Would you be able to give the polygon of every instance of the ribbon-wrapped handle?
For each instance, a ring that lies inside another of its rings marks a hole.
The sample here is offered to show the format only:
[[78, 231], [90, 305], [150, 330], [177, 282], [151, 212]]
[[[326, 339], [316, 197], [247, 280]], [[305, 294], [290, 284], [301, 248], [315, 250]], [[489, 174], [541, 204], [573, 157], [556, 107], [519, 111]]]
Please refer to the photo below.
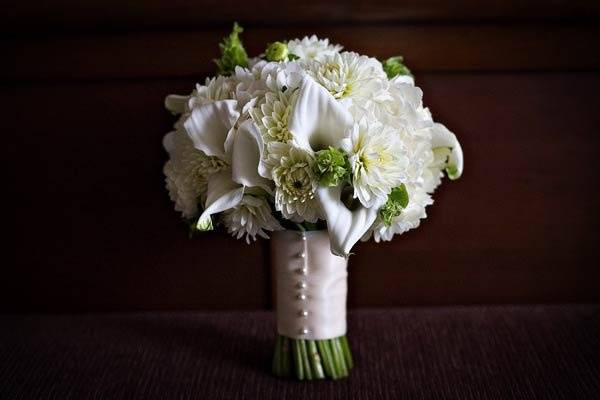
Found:
[[324, 340], [346, 335], [347, 263], [347, 259], [331, 254], [328, 231], [279, 231], [273, 233], [271, 239], [271, 256], [276, 292], [277, 329], [279, 334], [296, 339]]

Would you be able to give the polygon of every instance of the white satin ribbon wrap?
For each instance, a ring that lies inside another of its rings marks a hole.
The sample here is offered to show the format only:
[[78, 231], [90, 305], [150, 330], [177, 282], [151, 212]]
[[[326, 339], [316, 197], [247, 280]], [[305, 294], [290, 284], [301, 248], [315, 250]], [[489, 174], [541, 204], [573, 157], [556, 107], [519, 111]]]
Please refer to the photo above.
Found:
[[329, 237], [327, 231], [311, 231], [307, 232], [287, 231], [278, 231], [271, 234], [271, 257], [276, 286], [277, 333], [291, 338], [319, 340], [335, 338], [346, 334], [347, 263], [347, 259], [331, 254]]

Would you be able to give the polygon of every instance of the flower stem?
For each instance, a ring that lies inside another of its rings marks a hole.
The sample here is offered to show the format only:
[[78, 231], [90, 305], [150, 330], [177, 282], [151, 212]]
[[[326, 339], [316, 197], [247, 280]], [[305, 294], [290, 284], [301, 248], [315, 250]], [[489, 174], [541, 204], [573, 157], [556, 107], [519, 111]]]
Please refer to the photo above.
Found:
[[299, 380], [328, 379], [337, 379], [347, 377], [353, 365], [351, 351], [346, 336], [331, 339], [319, 340], [313, 340], [295, 339], [278, 335], [273, 358], [273, 374], [279, 377], [291, 377]]
[[309, 356], [313, 373], [317, 379], [324, 379], [325, 377], [324, 371], [321, 362], [321, 358], [318, 352], [317, 347], [314, 340], [307, 340], [307, 349], [309, 353]]
[[344, 357], [347, 365], [349, 369], [353, 368], [354, 364], [348, 341], [346, 336], [343, 336], [339, 338], [341, 344]]
[[339, 342], [339, 338], [335, 338], [330, 340], [330, 345], [333, 351], [335, 359], [336, 359], [336, 363], [342, 376], [347, 376], [348, 374], [348, 370], [345, 363], [344, 357], [342, 353], [341, 347]]
[[[290, 339], [291, 343], [292, 343], [294, 360], [295, 372], [297, 379], [302, 380], [304, 379], [304, 370], [302, 356], [300, 348], [300, 342], [294, 339]], [[282, 375], [278, 375], [276, 371], [275, 374], [277, 377]]]

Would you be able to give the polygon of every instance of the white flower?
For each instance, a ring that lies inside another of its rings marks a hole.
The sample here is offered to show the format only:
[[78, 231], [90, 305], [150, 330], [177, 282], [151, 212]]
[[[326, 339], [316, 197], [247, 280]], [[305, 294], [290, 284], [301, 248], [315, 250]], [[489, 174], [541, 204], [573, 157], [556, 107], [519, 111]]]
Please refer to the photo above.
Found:
[[434, 151], [437, 149], [449, 149], [450, 152], [447, 156], [447, 160], [442, 164], [448, 176], [451, 180], [457, 179], [462, 175], [464, 162], [462, 149], [455, 135], [447, 129], [443, 124], [435, 123], [432, 133], [432, 139], [431, 146]]
[[301, 65], [296, 62], [289, 62], [285, 63], [277, 62], [270, 62], [264, 66], [261, 72], [261, 76], [267, 88], [273, 92], [284, 91], [291, 89], [296, 89], [301, 85], [305, 73]]
[[227, 228], [228, 232], [238, 239], [245, 235], [247, 243], [250, 243], [250, 239], [255, 240], [257, 235], [264, 238], [269, 238], [265, 231], [273, 231], [283, 229], [279, 223], [274, 217], [270, 206], [264, 198], [246, 194], [238, 205], [224, 212], [221, 219]]
[[384, 91], [381, 91], [379, 97], [374, 97], [363, 106], [371, 112], [370, 118], [375, 118], [386, 124], [396, 127], [411, 131], [430, 127], [434, 124], [431, 115], [427, 109], [423, 107], [422, 100], [422, 91], [411, 82], [396, 77], [388, 83]]
[[354, 126], [351, 137], [343, 141], [342, 147], [349, 155], [349, 160], [352, 168], [354, 195], [366, 207], [379, 207], [385, 203], [388, 195], [394, 187], [398, 186], [405, 180], [407, 176], [405, 171], [409, 163], [406, 153], [398, 133], [391, 128], [376, 122], [369, 123], [364, 119]]
[[262, 103], [258, 106], [250, 110], [250, 115], [259, 128], [266, 144], [275, 141], [286, 143], [293, 138], [288, 126], [289, 119], [293, 104], [297, 98], [298, 90], [288, 89], [284, 92], [280, 91], [276, 92], [267, 92]]
[[[354, 122], [352, 117], [346, 109], [339, 104], [331, 94], [311, 78], [307, 76], [304, 80], [289, 123], [290, 129], [294, 135], [294, 143], [309, 153], [331, 147], [340, 148], [343, 142], [348, 136]], [[352, 210], [348, 209], [342, 200], [343, 182], [337, 186], [317, 187], [316, 192], [318, 204], [327, 222], [332, 252], [337, 255], [347, 257], [352, 247], [371, 226], [377, 215], [377, 208], [367, 208], [361, 205]]]
[[266, 61], [258, 62], [249, 69], [236, 66], [231, 79], [234, 83], [235, 87], [235, 97], [244, 114], [246, 110], [251, 108], [260, 96], [268, 89], [262, 76], [262, 72], [267, 63]]
[[227, 167], [227, 163], [215, 157], [210, 157], [194, 147], [192, 142], [183, 130], [169, 132], [163, 139], [164, 148], [168, 151], [170, 158], [164, 166], [167, 187], [171, 200], [175, 202], [175, 210], [181, 212], [184, 217], [191, 218], [198, 214], [198, 203], [205, 201], [208, 176]]
[[319, 58], [307, 63], [307, 71], [316, 81], [324, 87], [337, 99], [350, 99], [360, 103], [365, 102], [372, 98], [377, 93], [381, 91], [387, 84], [387, 77], [380, 62], [373, 58], [366, 57], [353, 52], [342, 52]]
[[297, 222], [307, 221], [316, 222], [319, 215], [319, 208], [315, 200], [315, 191], [317, 183], [313, 170], [314, 158], [309, 152], [285, 143], [273, 142], [268, 145], [268, 158], [266, 162], [269, 166], [270, 173], [276, 187], [275, 198], [276, 209], [282, 212], [284, 217]]
[[223, 76], [217, 76], [216, 78], [206, 79], [205, 85], [196, 85], [196, 89], [191, 98], [190, 97], [189, 108], [193, 109], [197, 104], [198, 106], [221, 100], [234, 99], [233, 94], [235, 83], [231, 78]]
[[378, 218], [372, 228], [362, 239], [363, 241], [367, 240], [372, 236], [376, 242], [383, 241], [390, 241], [395, 234], [402, 234], [411, 229], [417, 228], [420, 224], [420, 220], [427, 217], [425, 207], [434, 203], [430, 195], [421, 188], [415, 187], [407, 187], [409, 194], [409, 204], [402, 210], [401, 214], [393, 219], [391, 226], [386, 226], [380, 218]]
[[228, 77], [220, 76], [212, 78], [206, 78], [205, 85], [196, 84], [196, 88], [189, 96], [175, 95], [170, 95], [165, 98], [165, 107], [175, 114], [182, 114], [186, 117], [194, 107], [200, 106], [221, 100], [233, 99], [234, 95], [235, 81]]
[[184, 124], [185, 128], [195, 147], [208, 155], [213, 156], [230, 163], [231, 168], [222, 170], [209, 176], [208, 181], [205, 208], [197, 223], [198, 228], [202, 230], [212, 229], [211, 215], [222, 212], [236, 206], [241, 202], [246, 188], [260, 187], [269, 194], [271, 190], [271, 182], [258, 174], [258, 169], [263, 149], [263, 143], [258, 130], [250, 119], [237, 126], [239, 115], [238, 106], [236, 100], [222, 100], [194, 108], [189, 117]]
[[334, 54], [339, 53], [343, 47], [337, 44], [330, 44], [328, 39], [319, 39], [315, 34], [310, 37], [305, 37], [302, 39], [295, 39], [288, 42], [288, 49], [290, 53], [298, 57], [302, 60], [309, 60]]

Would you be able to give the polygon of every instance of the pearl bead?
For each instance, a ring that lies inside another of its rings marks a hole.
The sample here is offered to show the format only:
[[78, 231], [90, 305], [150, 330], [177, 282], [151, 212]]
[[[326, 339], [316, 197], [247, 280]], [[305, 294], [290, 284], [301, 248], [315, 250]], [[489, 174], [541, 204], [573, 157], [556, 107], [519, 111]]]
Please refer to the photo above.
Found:
[[298, 294], [297, 297], [300, 300], [306, 300], [307, 296], [305, 294], [301, 293], [302, 294]]
[[307, 317], [309, 313], [308, 312], [307, 310], [302, 310], [299, 312], [300, 316], [305, 317]]
[[297, 270], [299, 274], [306, 275], [308, 274], [308, 269], [306, 267], [302, 267], [304, 268], [301, 268]]
[[298, 254], [298, 257], [303, 258], [307, 257], [305, 256], [307, 255], [303, 252], [302, 252]]
[[299, 282], [297, 286], [299, 287], [297, 288], [303, 289], [307, 288], [307, 284], [304, 282]]
[[306, 328], [302, 328], [300, 331], [301, 334], [304, 335], [308, 334], [309, 332], [310, 331]]

